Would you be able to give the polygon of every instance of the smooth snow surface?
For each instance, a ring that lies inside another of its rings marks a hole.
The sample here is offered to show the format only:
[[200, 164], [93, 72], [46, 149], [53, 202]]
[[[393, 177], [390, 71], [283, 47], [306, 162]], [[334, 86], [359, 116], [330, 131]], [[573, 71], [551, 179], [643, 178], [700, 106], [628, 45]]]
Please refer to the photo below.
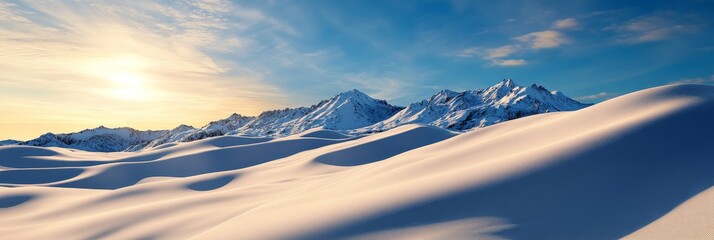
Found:
[[705, 191], [688, 200], [665, 215], [657, 220], [632, 234], [624, 238], [626, 239], [714, 239], [714, 231], [712, 231], [714, 220], [714, 187], [711, 187]]
[[100, 153], [65, 149], [24, 146], [0, 146], [0, 236], [6, 239], [333, 239], [611, 239], [625, 237], [635, 239], [684, 239], [714, 236], [713, 195], [714, 173], [714, 87], [702, 85], [670, 85], [632, 93], [577, 111], [542, 114], [510, 121], [460, 134], [432, 126], [406, 125], [364, 137], [349, 137], [324, 129], [313, 129], [302, 134], [279, 139], [226, 136], [168, 145], [138, 152]]
[[292, 138], [299, 137], [305, 138], [306, 137], [322, 138], [331, 139], [344, 139], [353, 137], [339, 132], [338, 131], [330, 130], [322, 128], [314, 128], [301, 133], [290, 136], [288, 136]]

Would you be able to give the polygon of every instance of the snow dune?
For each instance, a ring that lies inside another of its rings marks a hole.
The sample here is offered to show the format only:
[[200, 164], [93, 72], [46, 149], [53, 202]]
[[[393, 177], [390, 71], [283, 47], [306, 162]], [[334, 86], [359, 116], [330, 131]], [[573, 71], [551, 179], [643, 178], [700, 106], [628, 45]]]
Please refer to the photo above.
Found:
[[287, 138], [311, 138], [309, 137], [315, 138], [338, 139], [342, 139], [351, 138], [353, 137], [333, 130], [325, 129], [321, 127], [317, 128], [314, 128], [297, 134], [286, 137]]
[[10, 239], [95, 239], [99, 238], [118, 239], [323, 239], [344, 238], [367, 239], [459, 238], [510, 239], [608, 239], [625, 237], [634, 239], [714, 237], [714, 203], [711, 199], [714, 180], [714, 87], [701, 85], [670, 85], [636, 92], [577, 111], [542, 114], [510, 121], [460, 134], [430, 126], [408, 125], [361, 138], [354, 138], [326, 130], [316, 129], [300, 135], [277, 139], [248, 139], [240, 137], [219, 137], [167, 146], [134, 153], [93, 153], [54, 148], [10, 146], [0, 148], [0, 208], [0, 236]]

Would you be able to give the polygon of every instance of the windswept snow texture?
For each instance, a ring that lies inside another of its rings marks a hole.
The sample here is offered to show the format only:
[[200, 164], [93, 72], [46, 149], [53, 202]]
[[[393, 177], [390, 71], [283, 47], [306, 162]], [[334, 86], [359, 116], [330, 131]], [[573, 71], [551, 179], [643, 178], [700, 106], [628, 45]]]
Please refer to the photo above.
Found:
[[477, 127], [482, 127], [509, 120], [541, 113], [577, 110], [589, 106], [588, 104], [583, 104], [571, 99], [557, 91], [549, 91], [543, 87], [534, 84], [526, 87], [518, 86], [510, 79], [504, 79], [503, 81], [489, 88], [459, 92], [444, 90], [429, 98], [420, 102], [412, 104], [388, 119], [384, 121], [356, 132], [364, 131], [369, 132], [387, 130], [403, 124], [416, 123], [428, 124], [454, 130], [465, 130]]
[[343, 133], [337, 131], [325, 129], [323, 128], [314, 128], [294, 135], [288, 136], [293, 138], [298, 137], [304, 138], [311, 137], [317, 138], [336, 139], [341, 139], [352, 138], [353, 136], [343, 134]]
[[714, 234], [714, 192], [714, 86], [688, 84], [657, 87], [618, 97], [578, 111], [539, 114], [461, 133], [427, 125], [410, 124], [362, 137], [344, 137], [331, 130], [316, 128], [305, 133], [277, 139], [240, 136], [222, 136], [185, 143], [174, 143], [138, 152], [102, 153], [20, 145], [0, 146], [0, 236], [7, 239], [423, 239], [710, 239]]

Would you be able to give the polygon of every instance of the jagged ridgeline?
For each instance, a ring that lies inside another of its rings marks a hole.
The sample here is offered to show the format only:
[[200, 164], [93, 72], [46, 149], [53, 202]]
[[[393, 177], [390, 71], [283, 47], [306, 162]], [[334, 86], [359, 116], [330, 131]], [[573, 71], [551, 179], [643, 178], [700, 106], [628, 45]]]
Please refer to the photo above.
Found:
[[441, 91], [429, 98], [409, 105], [405, 108], [391, 105], [384, 100], [375, 99], [355, 89], [337, 95], [312, 106], [265, 111], [256, 117], [233, 114], [227, 118], [211, 122], [200, 128], [185, 125], [181, 125], [171, 130], [150, 131], [141, 131], [130, 128], [112, 128], [101, 127], [81, 131], [76, 133], [60, 134], [47, 133], [36, 139], [24, 142], [8, 141], [2, 143], [38, 146], [52, 146], [102, 152], [127, 151], [136, 151], [169, 143], [193, 141], [210, 137], [226, 135], [238, 135], [268, 137], [281, 137], [299, 133], [314, 128], [337, 130], [347, 134], [358, 135], [384, 131], [406, 124], [417, 123], [436, 126], [457, 131], [463, 131], [540, 113], [577, 110], [589, 106], [574, 100], [557, 91], [550, 91], [540, 85], [518, 86], [510, 79], [505, 79], [496, 85], [483, 89], [458, 92], [447, 90]]

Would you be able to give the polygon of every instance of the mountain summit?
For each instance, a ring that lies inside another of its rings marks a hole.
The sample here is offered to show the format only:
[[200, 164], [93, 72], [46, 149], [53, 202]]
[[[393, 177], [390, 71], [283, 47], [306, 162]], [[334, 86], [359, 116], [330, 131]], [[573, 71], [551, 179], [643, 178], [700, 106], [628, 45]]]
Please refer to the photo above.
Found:
[[306, 130], [318, 127], [335, 130], [346, 130], [364, 127], [386, 119], [403, 108], [392, 106], [385, 101], [374, 99], [355, 89], [338, 94], [328, 100], [324, 100], [310, 107], [288, 108], [281, 110], [266, 111], [260, 114], [255, 120], [230, 133], [237, 134], [259, 136], [285, 136], [298, 133]]
[[453, 130], [465, 130], [477, 127], [482, 127], [505, 121], [535, 114], [559, 111], [570, 111], [579, 109], [589, 106], [569, 98], [561, 93], [556, 91], [551, 92], [541, 86], [535, 84], [525, 87], [517, 85], [510, 79], [505, 79], [489, 88], [459, 92], [443, 90], [429, 98], [419, 102], [411, 104], [388, 119], [355, 132], [370, 132], [387, 130], [403, 124], [419, 123], [437, 126]]

